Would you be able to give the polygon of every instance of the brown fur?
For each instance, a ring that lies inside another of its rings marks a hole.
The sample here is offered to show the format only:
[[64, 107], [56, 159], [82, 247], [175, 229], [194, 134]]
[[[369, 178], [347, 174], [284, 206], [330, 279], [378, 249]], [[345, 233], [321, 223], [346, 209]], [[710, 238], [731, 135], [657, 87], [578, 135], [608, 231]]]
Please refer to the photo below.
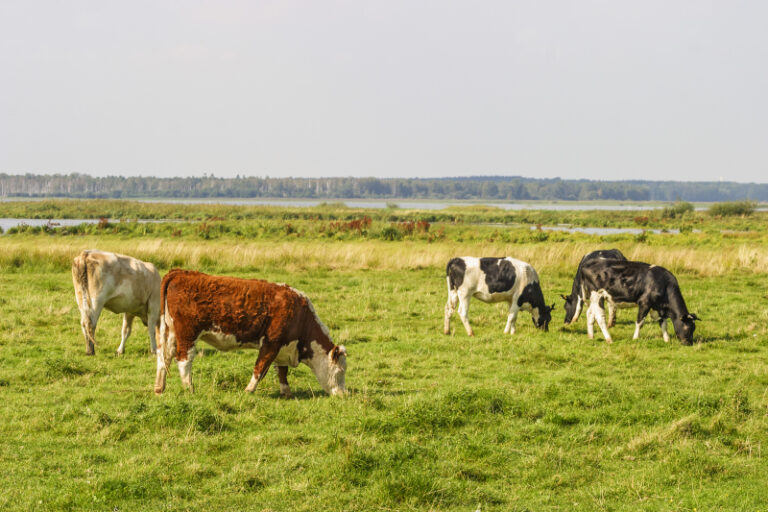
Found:
[[[167, 343], [169, 335], [165, 335], [161, 341], [166, 370], [174, 357], [179, 361], [186, 361], [203, 331], [218, 331], [236, 338], [238, 346], [249, 344], [260, 345], [258, 358], [254, 367], [254, 378], [261, 380], [281, 348], [298, 339], [298, 352], [300, 362], [313, 358], [311, 342], [316, 341], [326, 354], [331, 353], [334, 361], [346, 351], [333, 343], [317, 319], [308, 298], [290, 287], [261, 280], [207, 275], [199, 272], [173, 269], [163, 279], [161, 286], [161, 306], [163, 310], [162, 322], [167, 333], [171, 323], [175, 336], [175, 344]], [[280, 370], [280, 381], [285, 384], [285, 370]], [[159, 381], [155, 391], [161, 392], [165, 385], [160, 386]]]

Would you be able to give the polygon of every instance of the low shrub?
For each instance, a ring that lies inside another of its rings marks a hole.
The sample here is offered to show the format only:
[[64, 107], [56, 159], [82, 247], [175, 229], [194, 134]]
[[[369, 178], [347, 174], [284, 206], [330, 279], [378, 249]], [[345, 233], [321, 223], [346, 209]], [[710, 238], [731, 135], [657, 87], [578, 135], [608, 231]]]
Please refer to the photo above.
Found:
[[729, 216], [748, 216], [753, 213], [757, 205], [757, 203], [753, 201], [735, 201], [731, 202], [716, 203], [711, 206], [708, 211], [711, 215], [724, 217]]

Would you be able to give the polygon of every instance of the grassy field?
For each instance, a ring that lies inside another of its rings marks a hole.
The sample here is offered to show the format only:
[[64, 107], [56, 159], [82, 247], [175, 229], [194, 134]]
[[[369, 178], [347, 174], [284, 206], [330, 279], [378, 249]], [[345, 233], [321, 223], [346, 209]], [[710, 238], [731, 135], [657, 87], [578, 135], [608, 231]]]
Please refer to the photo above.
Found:
[[[326, 239], [268, 230], [259, 239], [232, 235], [203, 239], [187, 224], [176, 238], [109, 231], [65, 236], [44, 233], [5, 235], [0, 238], [0, 451], [0, 510], [352, 510], [529, 511], [552, 510], [764, 511], [767, 462], [761, 446], [768, 443], [768, 274], [768, 251], [763, 239], [710, 233], [679, 235], [697, 243], [666, 236], [604, 238], [578, 235], [542, 240], [492, 238], [504, 228], [434, 223], [430, 232], [445, 227], [443, 238], [409, 235], [394, 241], [359, 236]], [[194, 362], [195, 394], [182, 393], [177, 373], [171, 372], [165, 395], [152, 394], [155, 366], [145, 329], [138, 321], [123, 357], [114, 355], [119, 341], [120, 317], [105, 312], [99, 324], [96, 357], [86, 357], [68, 266], [73, 254], [90, 246], [118, 251], [156, 262], [164, 270], [176, 265], [220, 273], [286, 282], [308, 293], [336, 341], [348, 347], [347, 398], [328, 398], [306, 366], [288, 373], [295, 399], [281, 399], [274, 371], [253, 395], [244, 392], [256, 355], [253, 351], [219, 353], [209, 348]], [[583, 317], [575, 327], [562, 328], [562, 302], [579, 258], [588, 250], [617, 246], [629, 257], [662, 264], [675, 271], [690, 310], [701, 316], [692, 348], [662, 341], [657, 326], [647, 323], [638, 341], [631, 341], [634, 310], [620, 310], [613, 345], [587, 339]], [[473, 302], [469, 315], [477, 336], [469, 339], [455, 317], [451, 336], [441, 334], [445, 295], [444, 264], [450, 256], [508, 254], [529, 261], [538, 269], [547, 301], [559, 303], [550, 333], [536, 331], [528, 314], [521, 313], [515, 337], [502, 335], [506, 315], [503, 306]], [[744, 220], [751, 232], [764, 233], [763, 225]], [[284, 221], [253, 219], [267, 225]]]

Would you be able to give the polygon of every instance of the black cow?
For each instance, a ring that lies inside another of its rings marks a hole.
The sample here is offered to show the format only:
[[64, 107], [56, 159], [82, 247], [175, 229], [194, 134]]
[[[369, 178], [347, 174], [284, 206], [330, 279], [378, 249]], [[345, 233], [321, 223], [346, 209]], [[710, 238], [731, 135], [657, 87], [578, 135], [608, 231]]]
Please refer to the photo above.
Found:
[[474, 296], [484, 302], [509, 302], [509, 311], [504, 333], [514, 334], [517, 315], [520, 309], [531, 312], [534, 324], [538, 328], [547, 332], [554, 304], [550, 307], [545, 304], [537, 273], [528, 263], [508, 257], [504, 258], [492, 258], [462, 257], [449, 260], [446, 270], [448, 289], [448, 300], [445, 307], [444, 326], [445, 335], [450, 333], [450, 318], [458, 305], [459, 316], [469, 336], [473, 336], [473, 331], [468, 321], [468, 311], [470, 298]]
[[665, 341], [669, 341], [666, 326], [667, 319], [671, 319], [676, 333], [681, 342], [686, 345], [692, 344], [697, 316], [688, 312], [677, 281], [673, 274], [665, 268], [641, 262], [595, 259], [585, 263], [581, 270], [581, 282], [585, 295], [589, 297], [590, 305], [587, 311], [588, 336], [592, 339], [594, 335], [593, 323], [596, 319], [607, 342], [611, 344], [612, 340], [606, 325], [604, 307], [605, 302], [637, 304], [638, 308], [636, 326], [633, 339], [637, 339], [646, 316], [651, 312], [653, 318], [658, 321]]
[[[586, 262], [596, 259], [609, 259], [623, 261], [628, 259], [617, 249], [611, 249], [609, 250], [599, 250], [591, 252], [584, 256], [579, 264], [573, 283], [571, 294], [567, 296], [561, 295], [565, 302], [565, 316], [564, 321], [565, 325], [569, 325], [577, 321], [581, 313], [583, 306], [587, 299], [581, 286], [581, 274], [582, 268]], [[615, 324], [616, 312], [616, 304], [608, 302], [608, 326], [611, 327]]]

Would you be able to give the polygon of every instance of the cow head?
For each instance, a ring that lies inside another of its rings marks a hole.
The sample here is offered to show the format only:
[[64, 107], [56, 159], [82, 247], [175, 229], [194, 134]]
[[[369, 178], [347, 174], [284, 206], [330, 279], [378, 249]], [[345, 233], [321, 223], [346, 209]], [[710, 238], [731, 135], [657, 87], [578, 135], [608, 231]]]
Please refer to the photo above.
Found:
[[573, 295], [560, 295], [565, 301], [564, 309], [565, 309], [564, 325], [568, 325], [576, 321], [580, 315], [583, 303], [580, 296], [572, 294]]
[[692, 345], [693, 341], [693, 336], [695, 329], [695, 321], [700, 319], [695, 314], [687, 313], [681, 317], [673, 320], [675, 332], [683, 345]]
[[544, 331], [548, 331], [548, 325], [551, 320], [551, 312], [555, 307], [555, 303], [550, 306], [545, 305], [537, 308], [533, 311], [538, 311], [538, 315], [533, 316], [534, 325], [538, 328]]
[[331, 395], [341, 395], [346, 394], [345, 380], [347, 351], [343, 345], [334, 346], [327, 352], [317, 341], [311, 342], [312, 358], [304, 362], [313, 370], [318, 381], [326, 392]]
[[345, 382], [346, 364], [347, 353], [343, 344], [335, 347], [328, 353], [329, 362], [328, 385], [327, 392], [332, 395], [341, 395], [346, 394]]

